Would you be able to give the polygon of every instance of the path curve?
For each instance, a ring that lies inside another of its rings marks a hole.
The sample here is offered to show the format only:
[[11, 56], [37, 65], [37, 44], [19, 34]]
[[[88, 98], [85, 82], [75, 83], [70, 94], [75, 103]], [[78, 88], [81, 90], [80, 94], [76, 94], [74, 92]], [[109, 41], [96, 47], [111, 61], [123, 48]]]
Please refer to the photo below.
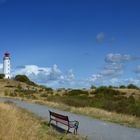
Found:
[[3, 102], [9, 100], [13, 102], [18, 106], [28, 110], [32, 112], [41, 117], [49, 119], [49, 114], [48, 110], [50, 110], [69, 116], [70, 120], [78, 120], [80, 123], [78, 133], [82, 136], [87, 136], [89, 139], [94, 140], [140, 140], [140, 129], [131, 128], [108, 122], [101, 121], [93, 118], [80, 115], [78, 115], [73, 113], [57, 110], [59, 109], [54, 109], [45, 105], [40, 105], [23, 101], [12, 99], [10, 99], [0, 98], [0, 101]]

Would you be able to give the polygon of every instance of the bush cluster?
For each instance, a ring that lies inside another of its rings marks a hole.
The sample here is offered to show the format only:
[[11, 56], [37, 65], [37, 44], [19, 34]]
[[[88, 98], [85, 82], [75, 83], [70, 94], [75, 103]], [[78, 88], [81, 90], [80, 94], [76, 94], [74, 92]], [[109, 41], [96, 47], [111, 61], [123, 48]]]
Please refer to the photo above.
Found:
[[86, 91], [80, 90], [76, 89], [78, 90], [74, 89], [76, 90], [71, 90], [69, 91], [65, 94], [63, 95], [71, 96], [75, 96], [88, 95], [88, 92]]
[[4, 79], [5, 75], [6, 74], [0, 74], [0, 79]]
[[135, 89], [139, 89], [139, 87], [133, 84], [130, 84], [126, 86], [122, 85], [119, 87], [122, 88]]
[[26, 75], [16, 75], [14, 79], [17, 81], [23, 82], [30, 85], [35, 85], [33, 86], [37, 85], [29, 79]]
[[130, 84], [126, 87], [129, 89], [139, 89], [136, 85], [132, 84]]
[[70, 106], [79, 107], [95, 107], [103, 109], [110, 111], [113, 111], [119, 113], [128, 114], [138, 116], [140, 117], [140, 100], [135, 100], [135, 99], [132, 95], [128, 97], [124, 95], [126, 95], [126, 94], [108, 87], [98, 87], [94, 92], [93, 96], [89, 96], [88, 92], [87, 91], [77, 90], [73, 90], [69, 91], [62, 96], [55, 96], [57, 95], [48, 96], [47, 100], [51, 101], [63, 103]]

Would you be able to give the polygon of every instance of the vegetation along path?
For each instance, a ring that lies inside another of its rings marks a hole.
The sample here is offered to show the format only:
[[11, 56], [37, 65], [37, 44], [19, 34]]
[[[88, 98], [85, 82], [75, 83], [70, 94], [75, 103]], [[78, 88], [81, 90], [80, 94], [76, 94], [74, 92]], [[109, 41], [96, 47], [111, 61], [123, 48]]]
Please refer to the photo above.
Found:
[[78, 133], [82, 136], [88, 136], [86, 137], [92, 140], [140, 140], [140, 129], [131, 128], [127, 127], [112, 123], [102, 121], [88, 117], [74, 114], [72, 113], [62, 111], [48, 107], [47, 106], [30, 103], [29, 103], [22, 101], [12, 99], [8, 99], [0, 98], [0, 102], [9, 100], [15, 103], [18, 106], [27, 109], [32, 112], [36, 114], [41, 117], [49, 119], [49, 114], [48, 110], [50, 110], [69, 116], [70, 120], [78, 120], [80, 123]]

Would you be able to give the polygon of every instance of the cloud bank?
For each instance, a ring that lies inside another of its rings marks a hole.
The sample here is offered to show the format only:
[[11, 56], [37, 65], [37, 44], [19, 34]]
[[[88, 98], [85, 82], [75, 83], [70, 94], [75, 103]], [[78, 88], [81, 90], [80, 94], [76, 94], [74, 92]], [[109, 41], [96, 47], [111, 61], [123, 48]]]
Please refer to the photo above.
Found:
[[111, 53], [107, 55], [105, 59], [106, 62], [109, 63], [122, 63], [132, 61], [138, 59], [138, 57], [132, 56], [128, 54], [115, 54]]
[[[89, 77], [85, 79], [84, 80], [81, 76], [81, 79], [77, 79], [72, 69], [65, 71], [65, 72], [60, 69], [57, 65], [53, 65], [52, 67], [40, 67], [36, 65], [31, 65], [19, 66], [12, 70], [12, 74], [13, 78], [14, 76], [19, 74], [26, 75], [33, 81], [41, 85], [44, 85], [55, 88], [84, 88], [89, 87], [92, 85], [98, 86], [103, 85], [126, 85], [132, 83], [137, 85], [140, 84], [140, 65], [136, 67], [137, 68], [133, 71], [135, 75], [135, 77], [126, 77], [128, 78], [123, 77], [124, 71], [125, 71], [125, 67], [127, 64], [128, 63], [136, 60], [139, 58], [126, 54], [116, 54], [110, 53], [106, 55], [104, 61], [104, 66], [100, 69], [98, 73], [94, 74], [93, 74]], [[2, 74], [3, 68], [3, 64], [0, 64], [0, 71]]]
[[63, 72], [59, 69], [57, 65], [53, 65], [52, 67], [40, 67], [36, 65], [27, 65], [25, 66], [21, 66], [16, 68], [12, 74], [14, 75], [12, 76], [18, 75], [16, 74], [21, 74], [26, 75], [33, 81], [37, 83], [50, 86], [55, 87], [59, 87], [59, 86], [61, 87], [66, 86], [66, 85], [71, 87], [71, 84], [72, 86], [74, 79], [75, 81], [75, 77], [72, 70], [68, 70], [67, 72]]
[[[136, 78], [131, 78], [133, 77], [127, 78], [122, 78], [124, 73], [124, 70], [126, 63], [134, 61], [139, 59], [138, 57], [132, 56], [128, 54], [116, 54], [110, 53], [106, 55], [105, 60], [104, 58], [105, 63], [104, 67], [96, 74], [94, 74], [90, 77], [88, 78], [88, 82], [94, 85], [119, 85], [123, 84], [125, 85], [131, 83], [136, 84], [140, 84], [140, 77], [139, 79], [137, 75]], [[140, 74], [140, 67], [139, 65], [135, 71], [135, 73]]]

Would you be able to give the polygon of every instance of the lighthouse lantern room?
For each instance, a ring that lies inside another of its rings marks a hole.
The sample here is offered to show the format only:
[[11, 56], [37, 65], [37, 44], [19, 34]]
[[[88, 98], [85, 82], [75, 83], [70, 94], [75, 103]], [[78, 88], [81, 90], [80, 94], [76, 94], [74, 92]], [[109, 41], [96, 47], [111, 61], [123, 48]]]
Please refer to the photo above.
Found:
[[10, 79], [11, 78], [11, 74], [10, 70], [11, 72], [10, 67], [10, 54], [11, 53], [7, 52], [4, 54], [3, 65], [3, 72], [5, 76], [5, 79]]

